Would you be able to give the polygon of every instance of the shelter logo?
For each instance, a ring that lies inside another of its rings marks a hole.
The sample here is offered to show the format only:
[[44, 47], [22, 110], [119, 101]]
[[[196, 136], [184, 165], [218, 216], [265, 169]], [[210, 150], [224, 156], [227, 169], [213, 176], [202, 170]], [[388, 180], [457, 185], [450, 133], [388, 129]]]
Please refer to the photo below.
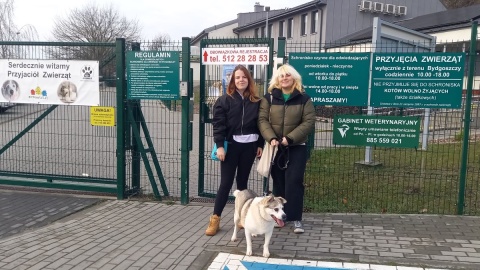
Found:
[[92, 79], [93, 69], [91, 66], [87, 65], [86, 65], [82, 67], [81, 72], [83, 79], [91, 80]]
[[46, 90], [42, 90], [38, 85], [35, 89], [31, 89], [29, 98], [34, 99], [48, 99], [48, 94]]

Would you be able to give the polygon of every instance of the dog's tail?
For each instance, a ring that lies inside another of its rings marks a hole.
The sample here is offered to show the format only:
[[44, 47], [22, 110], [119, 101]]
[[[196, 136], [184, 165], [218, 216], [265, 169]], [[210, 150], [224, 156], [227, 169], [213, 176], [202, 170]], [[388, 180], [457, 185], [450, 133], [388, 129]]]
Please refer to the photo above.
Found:
[[236, 197], [237, 197], [237, 196], [240, 191], [241, 190], [236, 190], [233, 192], [233, 196]]

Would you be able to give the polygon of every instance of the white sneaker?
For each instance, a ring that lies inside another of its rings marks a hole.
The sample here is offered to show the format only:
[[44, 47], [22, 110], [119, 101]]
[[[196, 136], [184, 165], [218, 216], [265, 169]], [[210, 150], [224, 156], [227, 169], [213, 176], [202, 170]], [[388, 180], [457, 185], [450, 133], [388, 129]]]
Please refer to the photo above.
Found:
[[304, 229], [303, 225], [301, 221], [294, 221], [294, 233], [295, 233], [299, 234], [304, 233]]

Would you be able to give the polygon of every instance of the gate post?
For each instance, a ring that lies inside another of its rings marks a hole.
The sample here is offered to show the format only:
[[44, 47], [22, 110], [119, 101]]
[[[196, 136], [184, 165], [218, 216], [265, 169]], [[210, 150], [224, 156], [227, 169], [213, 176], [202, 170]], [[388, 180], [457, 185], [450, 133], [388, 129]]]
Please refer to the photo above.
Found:
[[189, 133], [191, 137], [191, 132], [188, 130], [191, 129], [190, 118], [193, 122], [191, 115], [193, 112], [190, 108], [190, 98], [192, 97], [193, 91], [191, 91], [193, 82], [190, 79], [190, 38], [184, 37], [182, 39], [182, 81], [187, 83], [187, 93], [182, 93], [181, 100], [182, 113], [181, 136], [181, 204], [185, 205], [189, 203], [189, 172], [190, 168], [189, 163], [189, 144], [190, 140]]
[[[278, 37], [277, 42], [277, 58], [281, 58], [282, 60], [282, 64], [285, 63], [286, 55], [286, 38], [284, 37]], [[276, 66], [275, 68], [277, 68]]]
[[[133, 190], [133, 192], [139, 192], [140, 190], [141, 159], [140, 152], [140, 148], [133, 136], [127, 137], [126, 144], [131, 148], [131, 159], [132, 157], [131, 172], [132, 182], [131, 187]], [[131, 125], [135, 125], [139, 131], [141, 127], [139, 114], [141, 103], [140, 99], [136, 100], [125, 100], [126, 107], [125, 111], [128, 112], [133, 109], [133, 114], [135, 122], [130, 123], [126, 125], [127, 130], [129, 135], [131, 132]], [[131, 51], [141, 51], [141, 45], [138, 41], [131, 44]]]
[[266, 84], [268, 89], [268, 84], [273, 74], [273, 69], [277, 67], [272, 66], [274, 65], [273, 53], [274, 45], [274, 40], [273, 38], [269, 38], [268, 41], [268, 47], [270, 48], [269, 53], [269, 60], [266, 77]]
[[472, 25], [471, 32], [470, 46], [469, 57], [469, 68], [467, 80], [467, 86], [465, 106], [464, 125], [464, 133], [462, 145], [462, 150], [461, 163], [459, 185], [457, 208], [457, 215], [463, 215], [464, 213], [465, 190], [467, 169], [468, 156], [469, 136], [471, 116], [471, 106], [472, 96], [473, 80], [475, 68], [475, 63], [477, 43], [477, 32], [478, 22], [474, 21]]
[[126, 181], [125, 176], [126, 161], [125, 160], [125, 109], [126, 89], [125, 70], [126, 65], [125, 54], [125, 38], [116, 38], [116, 95], [117, 111], [116, 115], [117, 121], [117, 148], [116, 152], [117, 158], [117, 199], [121, 200], [124, 199], [124, 189]]

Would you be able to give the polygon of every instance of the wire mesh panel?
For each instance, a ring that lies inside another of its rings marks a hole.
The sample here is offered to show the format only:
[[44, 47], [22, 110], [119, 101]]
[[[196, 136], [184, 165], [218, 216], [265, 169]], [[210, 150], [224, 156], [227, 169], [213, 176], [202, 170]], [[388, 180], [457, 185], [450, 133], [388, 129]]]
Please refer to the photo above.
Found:
[[[433, 109], [402, 107], [333, 106], [316, 105], [317, 119], [314, 137], [306, 172], [305, 185], [305, 211], [324, 212], [389, 213], [412, 213], [453, 214], [457, 213], [457, 204], [459, 196], [460, 174], [463, 153], [468, 152], [468, 156], [465, 199], [465, 213], [478, 216], [480, 209], [476, 206], [479, 202], [479, 165], [480, 159], [478, 152], [480, 131], [478, 106], [479, 98], [479, 76], [477, 68], [474, 77], [469, 143], [467, 148], [462, 147], [465, 132], [464, 127], [468, 64], [469, 57], [476, 57], [468, 55], [470, 41], [436, 42], [435, 53], [466, 53], [465, 66], [465, 74], [462, 99], [460, 108], [439, 108]], [[336, 115], [368, 115], [369, 111], [372, 116], [405, 116], [415, 117], [421, 121], [418, 148], [371, 147], [371, 160], [365, 163], [367, 147], [363, 146], [333, 145], [333, 121]], [[354, 52], [373, 52], [373, 47], [370, 40], [356, 43], [314, 44], [287, 42], [287, 54], [301, 52], [335, 53], [347, 55]], [[407, 46], [397, 43], [385, 41], [376, 45], [377, 51], [397, 53], [409, 53], [424, 52], [421, 46], [413, 46], [414, 41]], [[475, 68], [479, 60], [475, 60]]]
[[[466, 175], [465, 192], [465, 208], [464, 213], [468, 215], [479, 215], [480, 211], [480, 185], [479, 181], [480, 177], [480, 113], [479, 109], [480, 99], [480, 60], [477, 53], [480, 51], [480, 44], [478, 44], [479, 36], [478, 24], [474, 23], [472, 30], [472, 41], [469, 43], [456, 43], [454, 47], [450, 50], [463, 50], [467, 52], [467, 66], [466, 71], [468, 75], [467, 80], [471, 80], [472, 85], [469, 132], [468, 136], [463, 136], [462, 140], [468, 147], [468, 153], [466, 167], [467, 171]], [[457, 138], [465, 134], [465, 129], [460, 129], [456, 135]], [[475, 32], [476, 34], [476, 42], [472, 42], [475, 38]], [[467, 119], [465, 113], [463, 119]], [[449, 47], [445, 46], [445, 50]], [[468, 86], [466, 81], [465, 86]], [[466, 138], [468, 141], [464, 142]]]
[[[199, 165], [200, 167], [198, 180], [199, 182], [199, 195], [205, 197], [214, 197], [220, 184], [220, 162], [212, 160], [210, 157], [213, 146], [213, 128], [211, 122], [213, 115], [213, 106], [218, 97], [226, 94], [226, 88], [232, 74], [231, 73], [236, 64], [224, 65], [220, 59], [218, 64], [212, 65], [202, 65], [204, 71], [199, 84], [199, 88], [196, 88], [195, 95], [199, 94], [200, 112], [200, 129], [199, 134], [200, 138], [199, 157], [200, 160]], [[219, 39], [203, 40], [201, 49], [206, 48], [212, 49], [217, 48], [221, 48], [241, 50], [242, 48], [259, 47], [266, 47], [271, 46], [269, 39], [263, 39], [245, 38], [243, 39]], [[267, 65], [252, 64], [250, 65], [245, 65], [254, 79], [259, 94], [262, 98], [266, 90], [268, 81], [268, 74], [271, 74], [272, 67]], [[255, 191], [260, 195], [263, 191], [263, 184], [264, 179], [256, 172], [256, 161], [252, 167], [248, 184], [249, 188]], [[233, 184], [232, 191], [236, 189], [236, 184]]]
[[[134, 195], [149, 196], [153, 194], [153, 184], [158, 188], [162, 197], [165, 197], [168, 193], [168, 199], [177, 200], [180, 198], [181, 194], [180, 182], [181, 178], [181, 144], [182, 110], [180, 100], [141, 99], [143, 100], [127, 100], [128, 110], [134, 112], [135, 116], [133, 121], [127, 117], [127, 124], [129, 136], [127, 136], [127, 156], [126, 160], [127, 164], [126, 175], [127, 183], [126, 190], [133, 192], [129, 195]], [[153, 51], [173, 51], [181, 53], [182, 49], [182, 42], [169, 40], [156, 40], [152, 41], [142, 41], [129, 44], [128, 50]], [[145, 161], [137, 145], [136, 139], [132, 130], [133, 127], [139, 128], [141, 144], [144, 149], [154, 151], [144, 154], [148, 161]], [[146, 166], [151, 166], [153, 174], [153, 180], [148, 175]], [[160, 171], [155, 166], [155, 159], [159, 161]], [[162, 189], [162, 182], [165, 181], [167, 190]], [[148, 140], [152, 140], [153, 146], [148, 145]], [[141, 128], [144, 123], [147, 129]], [[181, 66], [179, 71], [181, 75]]]

